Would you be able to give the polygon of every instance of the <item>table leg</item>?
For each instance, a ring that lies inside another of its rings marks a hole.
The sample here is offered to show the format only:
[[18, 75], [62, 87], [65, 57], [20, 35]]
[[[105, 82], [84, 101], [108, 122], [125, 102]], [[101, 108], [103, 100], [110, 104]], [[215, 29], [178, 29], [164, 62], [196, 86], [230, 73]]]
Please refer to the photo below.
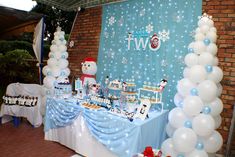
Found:
[[13, 123], [15, 127], [18, 127], [20, 123], [20, 118], [18, 117], [13, 116]]

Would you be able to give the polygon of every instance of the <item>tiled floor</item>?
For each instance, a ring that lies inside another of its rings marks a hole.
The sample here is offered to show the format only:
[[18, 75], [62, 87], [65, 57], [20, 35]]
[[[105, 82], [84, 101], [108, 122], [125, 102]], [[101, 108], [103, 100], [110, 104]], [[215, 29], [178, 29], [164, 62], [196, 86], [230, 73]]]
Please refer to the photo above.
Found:
[[44, 140], [44, 135], [42, 126], [38, 128], [34, 128], [24, 119], [23, 121], [18, 128], [15, 128], [11, 122], [0, 125], [0, 157], [69, 157], [75, 154], [77, 154], [72, 150], [67, 148], [55, 142], [48, 141]]

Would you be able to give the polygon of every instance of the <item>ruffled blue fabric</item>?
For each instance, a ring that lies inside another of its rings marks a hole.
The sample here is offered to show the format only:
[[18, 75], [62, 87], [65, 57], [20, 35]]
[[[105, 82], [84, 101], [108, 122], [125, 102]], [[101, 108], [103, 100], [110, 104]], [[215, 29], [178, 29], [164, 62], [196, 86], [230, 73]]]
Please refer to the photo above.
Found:
[[132, 122], [125, 118], [120, 117], [112, 114], [105, 110], [92, 110], [86, 109], [77, 104], [76, 100], [64, 101], [66, 100], [56, 100], [52, 98], [47, 98], [47, 104], [45, 120], [45, 132], [50, 129], [62, 127], [72, 124], [75, 119], [81, 114], [83, 116], [87, 126], [93, 136], [100, 142], [104, 145], [111, 151], [120, 157], [131, 157], [132, 155], [143, 151], [145, 147], [149, 145], [155, 148], [160, 147], [160, 145], [166, 136], [164, 129], [167, 122], [167, 112], [159, 113], [157, 112], [149, 114], [149, 118], [144, 121], [137, 119]]

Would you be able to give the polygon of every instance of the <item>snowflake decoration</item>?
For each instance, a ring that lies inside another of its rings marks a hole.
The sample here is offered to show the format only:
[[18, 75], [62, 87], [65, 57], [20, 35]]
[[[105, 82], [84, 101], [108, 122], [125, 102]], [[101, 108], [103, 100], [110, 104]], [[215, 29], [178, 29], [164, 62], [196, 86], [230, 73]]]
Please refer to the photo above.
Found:
[[184, 11], [177, 11], [177, 12], [173, 14], [173, 20], [178, 23], [180, 23], [184, 18]]
[[142, 9], [139, 14], [141, 17], [145, 15], [145, 9]]
[[153, 31], [153, 26], [150, 24], [146, 26], [146, 32], [149, 33]]
[[119, 27], [120, 26], [123, 26], [124, 22], [124, 21], [123, 17], [121, 17], [118, 22]]
[[70, 41], [69, 46], [71, 49], [74, 45], [74, 41], [72, 41], [74, 40]]
[[167, 32], [164, 28], [163, 31], [159, 31], [158, 34], [159, 34], [159, 38], [164, 42], [170, 39], [169, 34], [170, 36], [170, 31], [168, 30]]
[[164, 67], [166, 67], [168, 65], [166, 60], [162, 60], [161, 62], [161, 66]]
[[111, 16], [109, 19], [109, 25], [112, 25], [116, 22], [115, 17]]
[[104, 32], [104, 36], [106, 39], [109, 38], [109, 33], [108, 32]]
[[128, 61], [124, 56], [122, 59], [122, 63], [125, 64], [129, 63], [128, 62]]

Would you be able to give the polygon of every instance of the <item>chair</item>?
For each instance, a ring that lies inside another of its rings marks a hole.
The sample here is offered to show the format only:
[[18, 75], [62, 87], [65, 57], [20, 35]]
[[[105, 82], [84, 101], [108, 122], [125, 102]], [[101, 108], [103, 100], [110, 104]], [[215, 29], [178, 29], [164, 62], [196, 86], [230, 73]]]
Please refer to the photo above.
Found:
[[[16, 100], [8, 101], [2, 104], [0, 114], [1, 119], [2, 117], [2, 121], [6, 121], [7, 118], [8, 120], [11, 115], [13, 118], [14, 125], [17, 126], [19, 125], [19, 117], [23, 117], [28, 119], [27, 120], [35, 127], [39, 127], [42, 123], [42, 116], [43, 108], [45, 108], [46, 98], [45, 93], [44, 95], [44, 90], [43, 86], [36, 84], [28, 84], [16, 83], [12, 83], [7, 86], [6, 95], [6, 97], [16, 98], [18, 99]], [[31, 100], [32, 98], [32, 101], [27, 103], [25, 99]], [[22, 97], [22, 101], [17, 98]]]

